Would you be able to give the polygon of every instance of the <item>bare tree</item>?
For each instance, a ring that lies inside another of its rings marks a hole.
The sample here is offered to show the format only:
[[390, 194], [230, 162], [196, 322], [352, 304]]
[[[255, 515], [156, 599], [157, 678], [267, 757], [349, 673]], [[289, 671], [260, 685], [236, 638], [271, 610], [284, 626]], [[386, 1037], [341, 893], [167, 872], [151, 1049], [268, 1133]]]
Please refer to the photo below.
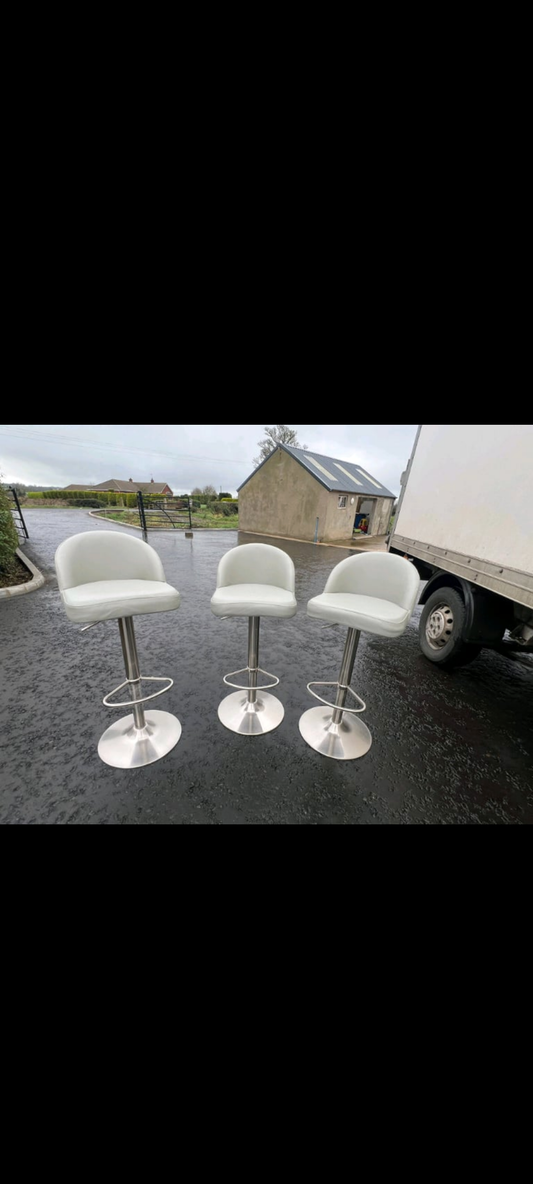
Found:
[[201, 488], [198, 486], [194, 487], [191, 492], [191, 496], [200, 497], [218, 497], [217, 492], [213, 484], [208, 484]]
[[260, 450], [260, 455], [253, 461], [256, 467], [262, 463], [275, 449], [278, 443], [284, 443], [294, 447], [300, 447], [298, 441], [296, 432], [285, 425], [277, 425], [273, 427], [265, 427], [266, 437], [258, 442]]

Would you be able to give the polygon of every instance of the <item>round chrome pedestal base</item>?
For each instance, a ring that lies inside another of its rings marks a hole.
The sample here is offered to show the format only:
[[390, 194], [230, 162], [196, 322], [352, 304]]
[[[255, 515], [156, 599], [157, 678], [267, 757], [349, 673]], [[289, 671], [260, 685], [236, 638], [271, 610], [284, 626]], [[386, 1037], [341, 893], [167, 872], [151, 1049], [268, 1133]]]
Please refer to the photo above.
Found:
[[163, 711], [152, 710], [145, 712], [146, 727], [138, 730], [134, 725], [134, 714], [123, 717], [111, 725], [101, 737], [98, 746], [99, 757], [108, 765], [119, 768], [134, 768], [146, 766], [157, 761], [170, 752], [180, 739], [182, 728], [178, 719], [171, 714]]
[[259, 735], [275, 729], [281, 722], [284, 716], [284, 708], [280, 701], [274, 696], [266, 692], [257, 692], [257, 697], [255, 703], [249, 703], [246, 692], [239, 691], [223, 699], [218, 708], [218, 716], [222, 724], [231, 731], [245, 735]]
[[305, 741], [315, 750], [325, 756], [340, 760], [351, 760], [362, 756], [370, 749], [372, 742], [372, 735], [364, 723], [358, 718], [345, 714], [339, 724], [333, 724], [333, 712], [321, 706], [309, 710], [302, 715], [299, 721], [299, 730]]

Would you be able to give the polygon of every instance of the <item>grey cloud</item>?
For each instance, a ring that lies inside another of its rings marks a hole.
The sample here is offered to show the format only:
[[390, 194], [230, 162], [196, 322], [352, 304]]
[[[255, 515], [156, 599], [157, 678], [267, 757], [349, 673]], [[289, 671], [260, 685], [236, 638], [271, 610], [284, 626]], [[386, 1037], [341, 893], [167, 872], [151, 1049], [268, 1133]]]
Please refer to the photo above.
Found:
[[[195, 486], [210, 483], [234, 493], [253, 469], [259, 441], [264, 435], [264, 424], [256, 425], [28, 425], [0, 427], [0, 471], [7, 482], [17, 480], [30, 484], [66, 485], [72, 482], [97, 483], [112, 477], [167, 481], [176, 493], [189, 491]], [[393, 491], [399, 492], [399, 479], [409, 457], [416, 432], [416, 425], [291, 425], [297, 431], [299, 442], [318, 452], [341, 459], [356, 461]]]

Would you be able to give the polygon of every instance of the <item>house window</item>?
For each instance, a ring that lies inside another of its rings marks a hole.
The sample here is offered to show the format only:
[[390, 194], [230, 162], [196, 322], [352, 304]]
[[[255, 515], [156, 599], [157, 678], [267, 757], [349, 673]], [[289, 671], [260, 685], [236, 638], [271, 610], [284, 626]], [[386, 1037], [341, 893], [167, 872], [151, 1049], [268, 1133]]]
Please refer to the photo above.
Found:
[[338, 508], [345, 508], [347, 504], [347, 496], [339, 496], [338, 501]]

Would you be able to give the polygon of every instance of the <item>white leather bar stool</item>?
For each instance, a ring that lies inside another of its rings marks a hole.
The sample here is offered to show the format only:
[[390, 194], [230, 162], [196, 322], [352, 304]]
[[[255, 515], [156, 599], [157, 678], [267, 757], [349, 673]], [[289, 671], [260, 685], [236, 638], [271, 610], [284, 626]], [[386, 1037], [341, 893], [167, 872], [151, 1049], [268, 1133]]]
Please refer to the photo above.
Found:
[[[246, 735], [258, 735], [271, 731], [281, 723], [285, 712], [282, 703], [265, 689], [278, 685], [279, 679], [258, 667], [259, 633], [260, 616], [290, 618], [296, 613], [297, 605], [295, 597], [295, 569], [291, 558], [281, 549], [271, 545], [251, 543], [235, 547], [224, 555], [219, 565], [217, 575], [217, 588], [211, 600], [212, 612], [219, 617], [247, 616], [249, 620], [248, 635], [248, 666], [224, 676], [223, 681], [229, 686], [238, 688], [236, 692], [226, 697], [219, 705], [218, 714], [220, 721], [231, 731]], [[248, 674], [248, 685], [231, 682], [230, 679], [241, 674]], [[258, 674], [262, 674], [272, 681], [258, 687]]]
[[[144, 703], [166, 692], [174, 684], [171, 678], [141, 678], [133, 622], [133, 615], [170, 611], [180, 607], [180, 593], [166, 582], [162, 563], [156, 551], [147, 542], [115, 531], [90, 531], [70, 537], [60, 545], [55, 554], [56, 573], [64, 607], [69, 620], [87, 627], [118, 618], [119, 628], [127, 676], [125, 681], [104, 697], [103, 702], [107, 707], [133, 706], [133, 712], [112, 724], [103, 734], [98, 745], [99, 755], [105, 763], [118, 768], [140, 767], [155, 762], [168, 753], [179, 741], [182, 729], [179, 720], [170, 713], [156, 710], [144, 711]], [[142, 696], [141, 681], [169, 683], [153, 694]], [[113, 703], [108, 701], [127, 686], [131, 692], [131, 699]]]
[[[323, 593], [307, 602], [307, 614], [331, 625], [346, 625], [348, 630], [338, 682], [310, 682], [307, 690], [325, 706], [308, 709], [300, 718], [299, 729], [306, 742], [319, 753], [335, 759], [346, 760], [363, 756], [371, 748], [372, 735], [358, 715], [366, 709], [365, 702], [349, 687], [361, 631], [396, 639], [403, 634], [411, 616], [419, 591], [419, 576], [415, 567], [407, 560], [389, 553], [370, 553], [351, 556], [339, 563], [330, 574]], [[331, 703], [310, 688], [317, 686], [337, 686], [335, 704]], [[353, 696], [360, 706], [346, 707], [347, 695]]]

